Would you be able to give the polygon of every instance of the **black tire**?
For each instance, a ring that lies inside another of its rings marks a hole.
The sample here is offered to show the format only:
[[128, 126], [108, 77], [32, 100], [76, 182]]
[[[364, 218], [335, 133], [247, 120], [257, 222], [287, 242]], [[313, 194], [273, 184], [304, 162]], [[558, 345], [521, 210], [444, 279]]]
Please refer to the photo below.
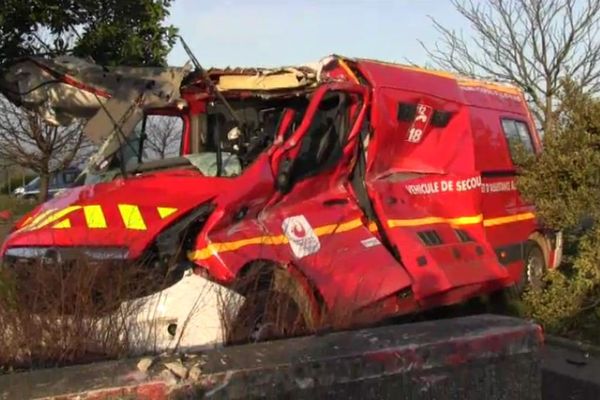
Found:
[[230, 345], [264, 341], [305, 335], [313, 332], [314, 326], [310, 300], [301, 286], [286, 271], [277, 268], [270, 270], [263, 270], [256, 272], [251, 272], [235, 285], [234, 289], [244, 295], [244, 300], [235, 314], [229, 321], [225, 321], [225, 344]]
[[547, 269], [545, 258], [541, 247], [534, 241], [528, 241], [526, 245], [525, 252], [524, 266], [519, 281], [514, 284], [508, 291], [509, 296], [513, 298], [520, 298], [527, 287], [528, 288], [533, 291], [541, 291], [544, 287], [544, 282], [543, 277]]
[[542, 250], [538, 244], [532, 241], [527, 253], [525, 261], [526, 263], [524, 270], [526, 274], [526, 281], [532, 291], [541, 291], [544, 287], [544, 276], [547, 270], [546, 261]]

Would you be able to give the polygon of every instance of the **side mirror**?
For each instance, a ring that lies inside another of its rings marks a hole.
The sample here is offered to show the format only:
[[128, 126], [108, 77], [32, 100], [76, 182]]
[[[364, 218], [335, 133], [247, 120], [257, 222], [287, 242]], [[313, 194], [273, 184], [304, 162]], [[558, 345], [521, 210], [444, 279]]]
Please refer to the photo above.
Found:
[[289, 192], [291, 188], [291, 175], [293, 163], [290, 159], [286, 157], [281, 160], [279, 164], [275, 185], [277, 190], [284, 194]]

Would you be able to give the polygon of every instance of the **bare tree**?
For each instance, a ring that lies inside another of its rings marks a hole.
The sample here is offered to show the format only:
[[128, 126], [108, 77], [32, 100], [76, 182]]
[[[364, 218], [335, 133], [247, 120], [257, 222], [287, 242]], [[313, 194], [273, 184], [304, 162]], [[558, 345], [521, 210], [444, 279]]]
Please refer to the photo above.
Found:
[[147, 137], [145, 142], [152, 155], [158, 158], [162, 159], [174, 154], [179, 154], [179, 148], [183, 126], [181, 119], [179, 117], [152, 115], [147, 117], [145, 131]]
[[53, 173], [69, 166], [81, 150], [84, 142], [84, 136], [80, 124], [76, 123], [67, 127], [57, 127], [46, 124], [38, 114], [18, 107], [6, 100], [0, 98], [0, 158], [12, 163], [31, 170], [40, 176], [40, 189], [39, 200], [43, 201], [48, 197], [49, 179]]
[[469, 23], [473, 36], [466, 39], [463, 33], [445, 27], [433, 18], [433, 24], [442, 37], [432, 48], [420, 43], [436, 64], [443, 68], [453, 70], [464, 75], [510, 81], [523, 89], [532, 106], [532, 111], [545, 132], [550, 129], [557, 104], [557, 95], [565, 78], [572, 80], [585, 89], [594, 92], [600, 90], [600, 0], [451, 0], [458, 11]]

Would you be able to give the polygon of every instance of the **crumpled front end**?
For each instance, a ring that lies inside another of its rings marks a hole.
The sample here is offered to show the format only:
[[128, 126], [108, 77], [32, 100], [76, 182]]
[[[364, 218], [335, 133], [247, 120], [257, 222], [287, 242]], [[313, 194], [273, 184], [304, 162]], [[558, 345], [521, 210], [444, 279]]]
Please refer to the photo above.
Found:
[[[213, 191], [223, 185], [195, 173], [180, 171], [139, 177], [72, 189], [39, 207], [21, 220], [15, 227], [4, 243], [1, 251], [4, 261], [14, 265], [42, 261], [48, 263], [66, 262], [83, 258], [95, 262], [112, 262], [153, 264], [176, 263], [185, 259], [186, 234], [192, 227], [194, 235], [200, 231], [203, 222], [212, 210]], [[188, 191], [193, 186], [194, 192]]]

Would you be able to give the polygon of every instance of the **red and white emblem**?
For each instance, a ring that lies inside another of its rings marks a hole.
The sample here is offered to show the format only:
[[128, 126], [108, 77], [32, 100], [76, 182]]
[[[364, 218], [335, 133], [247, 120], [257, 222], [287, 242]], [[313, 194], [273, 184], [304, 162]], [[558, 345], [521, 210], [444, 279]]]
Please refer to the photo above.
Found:
[[313, 254], [320, 250], [320, 242], [318, 238], [304, 215], [297, 215], [285, 219], [282, 224], [282, 229], [289, 242], [292, 251], [296, 258], [301, 258]]
[[408, 131], [408, 134], [406, 140], [412, 143], [420, 143], [426, 130], [429, 125], [430, 120], [433, 113], [433, 108], [429, 106], [422, 104], [418, 104], [414, 121]]

